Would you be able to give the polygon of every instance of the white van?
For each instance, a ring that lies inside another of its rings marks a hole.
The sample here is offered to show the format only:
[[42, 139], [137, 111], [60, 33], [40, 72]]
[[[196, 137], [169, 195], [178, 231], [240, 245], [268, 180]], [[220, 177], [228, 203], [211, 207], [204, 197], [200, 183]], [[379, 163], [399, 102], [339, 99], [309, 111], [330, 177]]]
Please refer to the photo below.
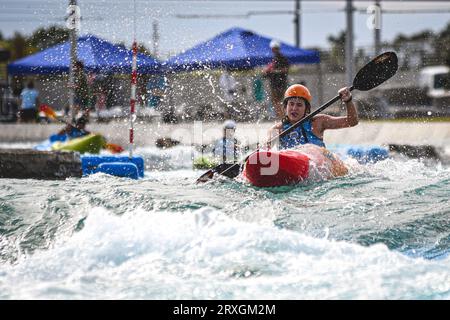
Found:
[[450, 67], [443, 65], [439, 66], [432, 66], [423, 68], [420, 72], [419, 85], [423, 88], [427, 88], [427, 95], [431, 98], [437, 98], [450, 97], [450, 90], [444, 88], [445, 81], [450, 81]]

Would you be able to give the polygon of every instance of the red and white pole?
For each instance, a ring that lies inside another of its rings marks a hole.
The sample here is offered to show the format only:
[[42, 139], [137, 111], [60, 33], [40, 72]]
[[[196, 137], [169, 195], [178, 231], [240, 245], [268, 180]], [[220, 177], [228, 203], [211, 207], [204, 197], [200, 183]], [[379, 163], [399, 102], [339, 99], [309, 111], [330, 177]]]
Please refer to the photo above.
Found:
[[130, 112], [130, 117], [129, 146], [129, 156], [131, 159], [133, 154], [134, 138], [134, 130], [133, 126], [135, 118], [136, 93], [137, 75], [137, 44], [135, 39], [132, 46], [132, 51], [133, 55], [132, 60], [131, 86]]

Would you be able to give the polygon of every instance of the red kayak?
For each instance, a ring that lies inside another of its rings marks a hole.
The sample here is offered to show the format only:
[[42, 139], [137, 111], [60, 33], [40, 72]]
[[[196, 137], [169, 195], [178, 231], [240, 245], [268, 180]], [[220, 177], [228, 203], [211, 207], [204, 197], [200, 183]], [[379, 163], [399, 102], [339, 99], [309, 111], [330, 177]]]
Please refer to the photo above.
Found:
[[261, 187], [272, 187], [290, 185], [313, 179], [325, 180], [334, 177], [341, 176], [347, 174], [348, 170], [341, 160], [327, 149], [313, 145], [303, 145], [297, 149], [277, 151], [262, 150], [254, 153], [246, 161], [243, 172], [243, 177], [254, 186]]

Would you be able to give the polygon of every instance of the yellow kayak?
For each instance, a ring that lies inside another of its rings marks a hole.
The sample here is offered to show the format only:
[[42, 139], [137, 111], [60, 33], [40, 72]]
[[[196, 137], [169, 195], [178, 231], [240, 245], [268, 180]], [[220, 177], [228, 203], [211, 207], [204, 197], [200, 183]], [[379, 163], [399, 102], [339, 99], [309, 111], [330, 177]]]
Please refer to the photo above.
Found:
[[105, 138], [99, 134], [89, 134], [82, 137], [72, 139], [66, 142], [57, 142], [52, 145], [52, 150], [60, 150], [77, 151], [81, 153], [87, 153], [98, 154], [103, 147], [105, 146], [106, 142]]

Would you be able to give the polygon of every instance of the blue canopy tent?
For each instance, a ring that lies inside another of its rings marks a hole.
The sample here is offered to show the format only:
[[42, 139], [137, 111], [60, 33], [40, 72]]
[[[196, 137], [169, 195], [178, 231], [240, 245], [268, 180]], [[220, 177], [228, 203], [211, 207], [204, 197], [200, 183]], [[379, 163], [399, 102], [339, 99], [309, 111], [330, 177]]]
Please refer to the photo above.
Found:
[[[185, 71], [209, 68], [211, 69], [225, 67], [233, 69], [247, 69], [268, 64], [273, 59], [273, 54], [269, 45], [272, 39], [254, 33], [240, 28], [233, 28], [178, 55], [171, 57], [163, 64], [168, 70], [177, 71]], [[320, 62], [319, 52], [314, 50], [307, 50], [281, 43], [280, 50], [283, 55], [286, 56], [291, 64], [311, 64]]]
[[[117, 73], [122, 74], [127, 73], [131, 73], [132, 55], [132, 51], [122, 46], [112, 44], [104, 40], [91, 35], [87, 35], [78, 38], [77, 45], [77, 56], [84, 64], [85, 70], [90, 72], [110, 74]], [[70, 56], [70, 42], [66, 42], [18, 60], [8, 65], [8, 73], [12, 75], [35, 74], [52, 74], [65, 73], [69, 72]], [[138, 73], [158, 73], [162, 71], [160, 62], [144, 54], [138, 54], [137, 63], [138, 69]]]

